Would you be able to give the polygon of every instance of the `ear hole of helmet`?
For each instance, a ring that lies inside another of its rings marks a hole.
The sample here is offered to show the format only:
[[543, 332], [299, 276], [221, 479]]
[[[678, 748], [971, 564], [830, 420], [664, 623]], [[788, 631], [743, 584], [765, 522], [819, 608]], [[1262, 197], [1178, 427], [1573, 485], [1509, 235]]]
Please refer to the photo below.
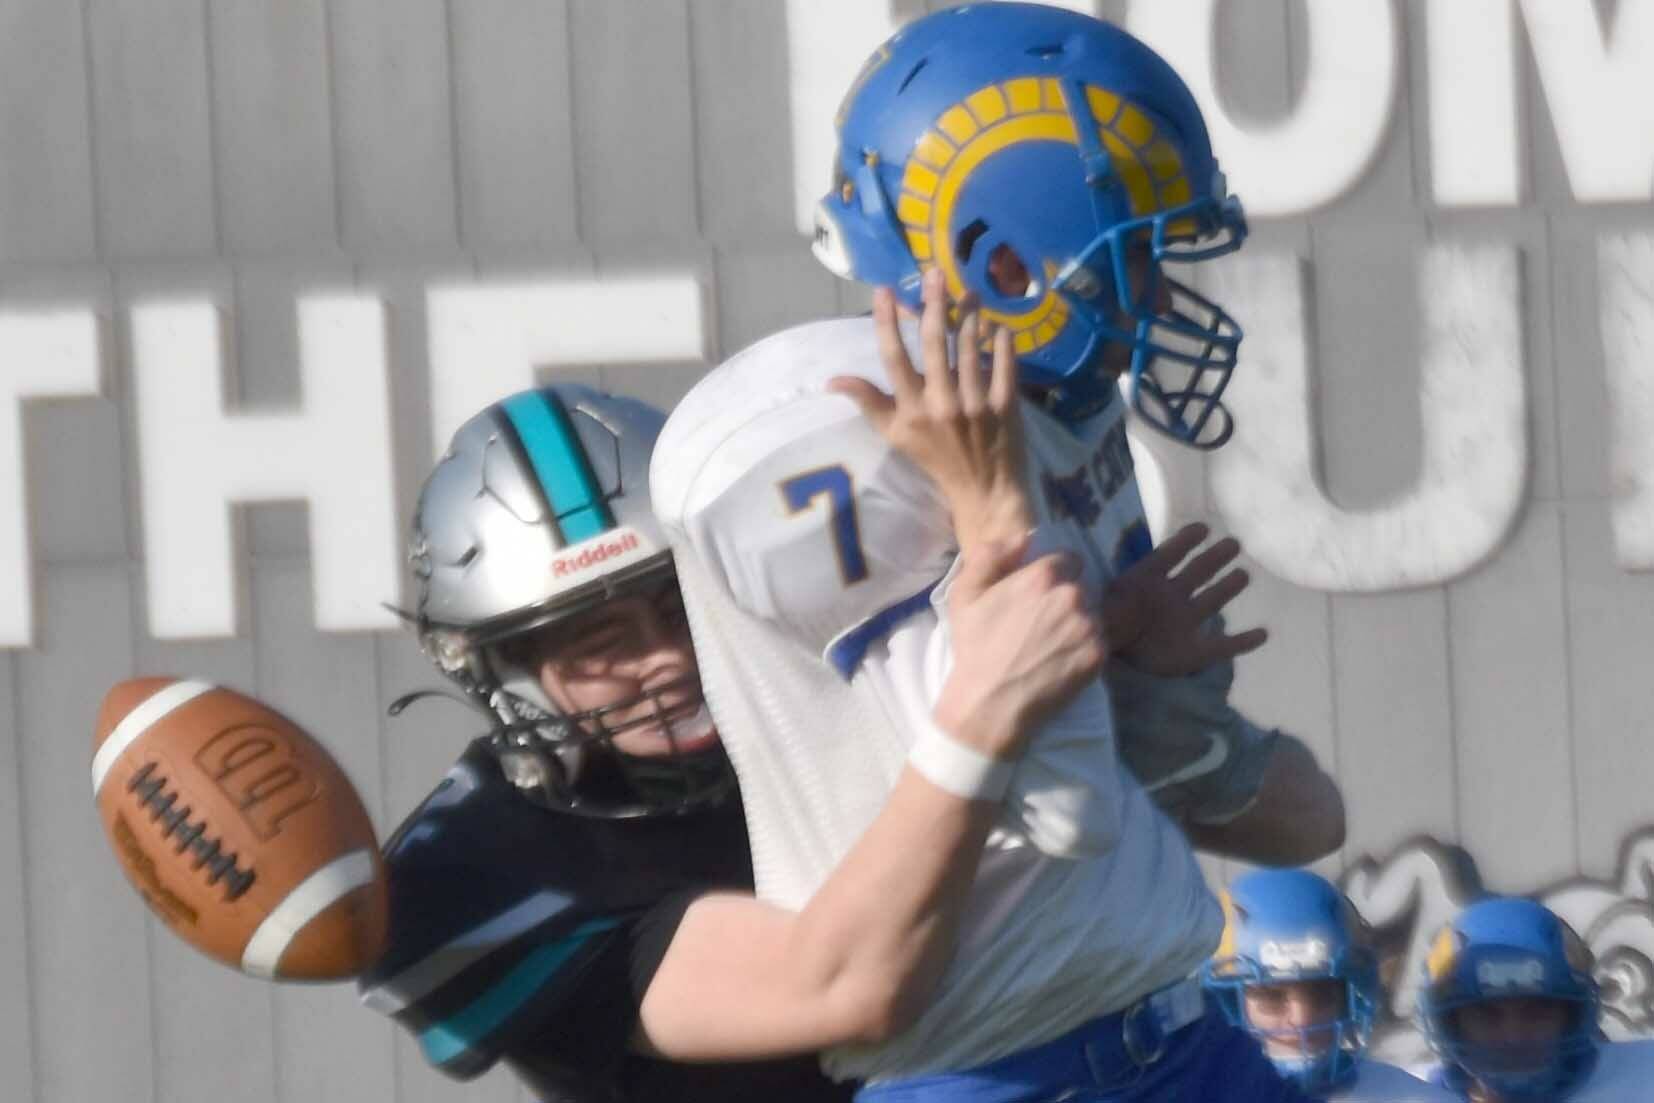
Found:
[[1003, 243], [994, 248], [988, 259], [986, 268], [989, 284], [1001, 295], [1008, 298], [1033, 299], [1041, 294], [1039, 283], [1033, 279], [1025, 263], [1010, 245]]
[[1001, 235], [995, 233], [985, 220], [978, 218], [965, 225], [954, 237], [954, 254], [967, 284], [977, 291], [987, 306], [1009, 311], [1026, 310], [1030, 301], [1042, 298], [1046, 289], [1021, 252]]

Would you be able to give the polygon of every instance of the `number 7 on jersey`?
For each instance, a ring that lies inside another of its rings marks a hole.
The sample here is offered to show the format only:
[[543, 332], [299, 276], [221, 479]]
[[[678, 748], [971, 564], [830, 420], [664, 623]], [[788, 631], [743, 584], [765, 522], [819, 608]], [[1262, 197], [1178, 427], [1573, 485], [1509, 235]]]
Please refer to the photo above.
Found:
[[803, 510], [813, 508], [820, 498], [826, 497], [830, 516], [830, 526], [841, 575], [847, 587], [868, 577], [868, 571], [861, 545], [850, 474], [844, 466], [836, 464], [805, 472], [783, 481], [780, 488], [790, 514], [796, 515]]

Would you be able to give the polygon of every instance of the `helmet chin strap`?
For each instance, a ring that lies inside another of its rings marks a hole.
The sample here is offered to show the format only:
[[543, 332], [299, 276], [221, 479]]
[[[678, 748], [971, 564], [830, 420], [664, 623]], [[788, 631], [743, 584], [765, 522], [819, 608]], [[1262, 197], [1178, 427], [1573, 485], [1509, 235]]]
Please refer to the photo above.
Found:
[[1089, 328], [1081, 361], [1085, 366], [1048, 390], [1045, 403], [1047, 412], [1060, 421], [1072, 423], [1084, 420], [1107, 408], [1116, 395], [1119, 373], [1105, 367], [1103, 361], [1110, 343], [1106, 335], [1094, 328]]
[[[499, 687], [511, 700], [524, 702], [548, 716], [559, 716], [562, 711], [550, 699], [537, 675], [523, 667], [505, 660], [496, 649], [490, 649], [493, 653], [486, 656], [486, 660], [493, 669]], [[520, 715], [511, 718], [517, 722], [542, 718], [534, 715]]]

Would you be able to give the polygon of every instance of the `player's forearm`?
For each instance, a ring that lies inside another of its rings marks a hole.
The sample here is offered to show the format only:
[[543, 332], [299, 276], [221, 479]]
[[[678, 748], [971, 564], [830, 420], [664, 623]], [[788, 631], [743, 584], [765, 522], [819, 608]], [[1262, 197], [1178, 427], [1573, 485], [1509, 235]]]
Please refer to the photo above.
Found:
[[1188, 837], [1196, 849], [1266, 865], [1298, 865], [1311, 862], [1341, 847], [1345, 836], [1345, 808], [1336, 782], [1321, 770], [1310, 750], [1296, 738], [1283, 735], [1266, 771], [1255, 801], [1238, 817], [1222, 825], [1185, 824]]
[[991, 542], [1010, 542], [1020, 538], [1036, 525], [1036, 519], [1027, 495], [1019, 484], [1008, 484], [979, 501], [950, 502], [950, 521], [960, 548], [964, 551]]
[[[930, 718], [936, 729], [919, 737], [885, 807], [801, 915], [794, 948], [849, 1006], [861, 1010], [858, 1040], [871, 1040], [901, 1031], [924, 1010], [952, 955], [959, 913], [969, 893], [987, 834], [999, 817], [1011, 761], [1020, 755], [1027, 735], [1055, 709], [1094, 682], [1107, 656], [1107, 643], [1075, 578], [1078, 564], [1052, 555], [1011, 570], [1027, 550], [1028, 530], [1021, 529], [1013, 542], [970, 543], [946, 599], [955, 644], [952, 668]], [[993, 801], [965, 797], [992, 786]], [[972, 780], [965, 782], [953, 771], [963, 768]]]
[[998, 803], [966, 799], [944, 791], [910, 767], [904, 769], [883, 811], [800, 916], [793, 948], [808, 965], [817, 986], [849, 1013], [844, 1018], [855, 1034], [840, 1041], [876, 1041], [902, 1031], [922, 1014], [953, 955], [960, 911], [974, 880], [983, 845], [997, 817]]
[[747, 1059], [814, 1051], [840, 1044], [883, 1040], [905, 1027], [922, 1011], [952, 956], [959, 907], [969, 892], [982, 847], [996, 815], [997, 805], [944, 792], [911, 768], [905, 768], [879, 816], [803, 910], [793, 914], [749, 898], [711, 897], [693, 904], [645, 996], [640, 1013], [640, 1040], [647, 1049], [678, 1060]]

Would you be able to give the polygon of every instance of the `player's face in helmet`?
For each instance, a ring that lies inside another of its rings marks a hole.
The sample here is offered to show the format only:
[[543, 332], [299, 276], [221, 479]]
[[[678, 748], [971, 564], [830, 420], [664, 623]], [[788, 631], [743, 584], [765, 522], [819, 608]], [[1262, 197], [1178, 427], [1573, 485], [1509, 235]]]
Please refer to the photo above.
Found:
[[1203, 982], [1229, 1021], [1252, 1033], [1279, 1071], [1315, 1097], [1325, 1097], [1353, 1080], [1370, 1035], [1379, 988], [1370, 932], [1347, 900], [1329, 881], [1305, 870], [1265, 869], [1237, 877], [1223, 897], [1226, 925], [1218, 951], [1203, 970]]
[[711, 749], [717, 742], [717, 734], [703, 700], [692, 642], [679, 588], [669, 577], [647, 590], [615, 597], [571, 620], [515, 643], [517, 663], [534, 670], [547, 696], [563, 714], [574, 718], [587, 736], [607, 735], [614, 750], [643, 759]]
[[1426, 963], [1426, 983], [1419, 993], [1419, 1015], [1426, 1034], [1443, 1059], [1449, 1086], [1489, 1103], [1546, 1103], [1565, 1098], [1590, 1076], [1597, 1060], [1600, 999], [1589, 950], [1576, 933], [1554, 913], [1533, 900], [1490, 896], [1467, 907], [1440, 931]]
[[[1125, 266], [1132, 301], [1146, 301], [1154, 314], [1166, 314], [1175, 306], [1170, 286], [1157, 269], [1149, 239], [1145, 236], [1128, 246]], [[1009, 298], [1022, 298], [1029, 294], [1034, 285], [1026, 264], [1008, 245], [1001, 245], [995, 249], [987, 264], [988, 281], [1001, 294]], [[1133, 348], [1124, 342], [1106, 342], [1097, 361], [1098, 371], [1115, 378], [1131, 368]], [[1116, 306], [1111, 312], [1112, 320], [1117, 327], [1125, 327], [1129, 321], [1125, 311]]]
[[522, 392], [487, 407], [461, 426], [422, 489], [415, 514], [409, 557], [420, 597], [409, 617], [429, 658], [494, 722], [488, 740], [508, 778], [530, 798], [562, 811], [611, 818], [677, 814], [722, 803], [733, 790], [733, 776], [705, 708], [670, 551], [647, 499], [648, 463], [665, 415], [634, 400], [568, 384]]
[[[1517, 1077], [1543, 1070], [1555, 1061], [1558, 1044], [1578, 1013], [1576, 1005], [1569, 1001], [1540, 997], [1518, 996], [1473, 1002], [1456, 1009], [1452, 1014], [1454, 1031], [1465, 1043], [1477, 1047], [1488, 1071]], [[1484, 1098], [1498, 1098], [1494, 1093], [1484, 1092]]]
[[1334, 1026], [1348, 1007], [1346, 984], [1342, 979], [1323, 978], [1315, 980], [1293, 981], [1248, 986], [1244, 991], [1243, 1006], [1247, 1023], [1263, 1043], [1266, 1053], [1272, 1059], [1321, 1056], [1331, 1050], [1338, 1040]]

